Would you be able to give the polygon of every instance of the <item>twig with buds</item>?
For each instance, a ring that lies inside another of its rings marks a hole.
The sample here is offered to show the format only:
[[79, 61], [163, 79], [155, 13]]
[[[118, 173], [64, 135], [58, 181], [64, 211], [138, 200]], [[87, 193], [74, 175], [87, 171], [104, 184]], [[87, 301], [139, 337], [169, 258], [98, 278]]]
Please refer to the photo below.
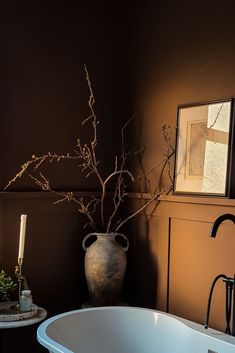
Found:
[[[130, 153], [127, 149], [125, 138], [125, 131], [135, 117], [134, 114], [124, 125], [121, 132], [121, 155], [115, 157], [114, 168], [107, 177], [103, 177], [99, 170], [99, 163], [96, 152], [97, 144], [97, 127], [99, 122], [97, 119], [94, 109], [95, 100], [87, 68], [85, 67], [86, 79], [89, 90], [89, 99], [88, 103], [90, 111], [89, 117], [83, 120], [82, 124], [91, 123], [93, 136], [91, 142], [83, 144], [77, 139], [76, 147], [72, 153], [58, 154], [49, 152], [40, 156], [32, 155], [32, 158], [24, 163], [21, 167], [20, 171], [9, 182], [4, 190], [5, 190], [25, 174], [30, 178], [44, 191], [52, 192], [60, 197], [55, 203], [60, 203], [65, 201], [77, 203], [79, 212], [87, 216], [88, 220], [85, 226], [89, 225], [96, 231], [96, 223], [94, 217], [98, 204], [100, 208], [100, 217], [103, 230], [108, 233], [119, 230], [125, 223], [147, 207], [163, 193], [167, 193], [171, 190], [172, 180], [170, 173], [170, 158], [174, 155], [174, 150], [171, 144], [171, 131], [169, 126], [163, 125], [163, 134], [166, 146], [163, 159], [138, 178], [145, 177], [161, 165], [164, 170], [167, 165], [167, 173], [170, 179], [171, 185], [158, 192], [153, 194], [150, 200], [138, 210], [124, 220], [114, 221], [119, 209], [124, 199], [127, 195], [127, 183], [126, 179], [135, 182], [134, 176], [125, 166]], [[80, 167], [86, 178], [93, 174], [99, 182], [101, 189], [101, 197], [92, 195], [86, 202], [83, 197], [76, 197], [73, 192], [58, 191], [51, 188], [49, 180], [46, 177], [39, 169], [47, 162], [53, 163], [62, 161], [63, 160], [76, 160], [79, 162], [78, 166]], [[106, 220], [104, 212], [104, 206], [107, 194], [107, 186], [114, 177], [116, 181], [113, 194], [113, 210]]]

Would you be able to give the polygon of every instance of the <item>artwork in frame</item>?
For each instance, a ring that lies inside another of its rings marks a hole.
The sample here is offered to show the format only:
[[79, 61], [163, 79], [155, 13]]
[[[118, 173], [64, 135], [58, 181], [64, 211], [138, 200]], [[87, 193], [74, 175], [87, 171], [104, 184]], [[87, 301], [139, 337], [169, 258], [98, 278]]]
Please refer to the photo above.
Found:
[[177, 112], [177, 126], [176, 147], [174, 180], [174, 193], [193, 194], [209, 195], [229, 197], [230, 187], [231, 161], [233, 126], [233, 112], [234, 98], [224, 100], [190, 105], [179, 106]]

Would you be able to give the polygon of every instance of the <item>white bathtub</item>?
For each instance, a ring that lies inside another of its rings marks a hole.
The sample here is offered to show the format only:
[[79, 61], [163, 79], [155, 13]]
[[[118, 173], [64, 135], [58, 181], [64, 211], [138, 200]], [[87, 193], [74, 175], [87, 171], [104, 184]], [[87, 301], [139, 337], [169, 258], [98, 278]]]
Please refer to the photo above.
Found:
[[180, 318], [157, 311], [142, 308], [126, 307], [101, 307], [95, 308], [83, 309], [69, 312], [55, 316], [43, 322], [39, 327], [37, 333], [38, 341], [51, 352], [56, 353], [148, 353], [235, 353], [235, 338], [211, 329], [206, 330], [203, 326]]

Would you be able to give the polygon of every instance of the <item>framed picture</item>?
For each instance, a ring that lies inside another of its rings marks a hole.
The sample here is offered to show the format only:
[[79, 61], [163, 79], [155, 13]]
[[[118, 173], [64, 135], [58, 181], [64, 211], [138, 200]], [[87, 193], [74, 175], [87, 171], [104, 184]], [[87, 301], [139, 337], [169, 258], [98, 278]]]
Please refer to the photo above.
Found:
[[230, 99], [213, 102], [203, 103], [187, 106], [179, 106], [177, 110], [177, 125], [176, 148], [174, 179], [174, 193], [196, 194], [221, 196], [228, 197], [230, 193], [231, 159], [233, 136], [233, 111], [234, 99]]

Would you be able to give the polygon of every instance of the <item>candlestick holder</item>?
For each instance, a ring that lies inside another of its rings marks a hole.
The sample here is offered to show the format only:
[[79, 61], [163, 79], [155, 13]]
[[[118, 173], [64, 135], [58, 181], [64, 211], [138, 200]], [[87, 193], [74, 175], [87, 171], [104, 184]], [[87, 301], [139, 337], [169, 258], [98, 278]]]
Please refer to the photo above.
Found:
[[18, 304], [16, 305], [19, 310], [19, 304], [21, 291], [23, 278], [22, 274], [22, 270], [23, 258], [18, 258], [18, 265], [15, 266], [15, 276], [17, 277], [18, 283]]
[[18, 258], [18, 265], [15, 266], [15, 276], [17, 277], [18, 281], [18, 304], [16, 306], [19, 311], [19, 309], [20, 297], [22, 289], [23, 286], [25, 288], [23, 289], [28, 289], [28, 287], [26, 279], [22, 274], [22, 270], [23, 258]]

